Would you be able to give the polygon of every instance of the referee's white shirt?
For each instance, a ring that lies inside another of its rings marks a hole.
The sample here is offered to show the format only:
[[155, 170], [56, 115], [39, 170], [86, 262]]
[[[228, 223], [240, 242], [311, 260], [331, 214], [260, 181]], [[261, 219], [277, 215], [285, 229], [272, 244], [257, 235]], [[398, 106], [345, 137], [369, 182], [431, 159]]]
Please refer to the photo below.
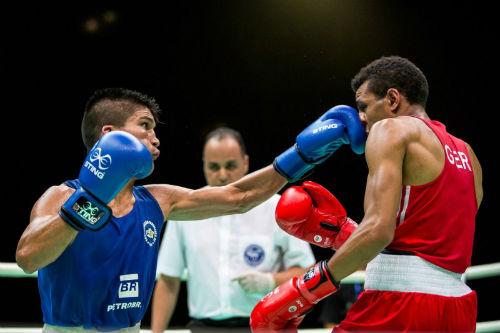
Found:
[[294, 266], [307, 267], [315, 263], [315, 259], [309, 244], [285, 233], [277, 225], [275, 219], [275, 208], [280, 196], [276, 195], [246, 213], [217, 217], [196, 221], [168, 221], [159, 254], [157, 272], [169, 276], [182, 278], [187, 273], [188, 303], [190, 317], [199, 319], [208, 318], [218, 320], [233, 317], [248, 317], [255, 305], [264, 295], [260, 294], [246, 294], [234, 278], [249, 270], [257, 270], [263, 272], [277, 272]]

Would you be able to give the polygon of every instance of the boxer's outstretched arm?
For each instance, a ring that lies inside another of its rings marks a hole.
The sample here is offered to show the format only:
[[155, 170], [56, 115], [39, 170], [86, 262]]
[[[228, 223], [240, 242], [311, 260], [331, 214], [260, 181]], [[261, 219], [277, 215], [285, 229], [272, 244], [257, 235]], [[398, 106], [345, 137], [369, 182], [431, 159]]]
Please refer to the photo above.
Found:
[[62, 219], [59, 213], [60, 208], [75, 190], [63, 185], [50, 187], [38, 200], [33, 207], [30, 216], [30, 223], [22, 235], [18, 243], [16, 254], [16, 260], [19, 266], [27, 273], [31, 273], [49, 264], [55, 260], [77, 236], [78, 232]]
[[269, 166], [247, 175], [241, 179], [225, 186], [215, 187], [206, 187], [195, 190], [169, 185], [149, 185], [145, 187], [154, 195], [163, 211], [165, 218], [176, 220], [183, 220], [204, 219], [215, 216], [233, 214], [246, 212], [264, 201], [280, 190], [288, 181], [271, 166]]
[[302, 178], [317, 165], [325, 161], [341, 146], [349, 143], [354, 152], [359, 153], [364, 152], [365, 134], [364, 129], [356, 110], [348, 106], [340, 105], [331, 109], [303, 130], [296, 138], [294, 145], [276, 157], [272, 166], [267, 167], [248, 175], [236, 182], [222, 187], [192, 190], [166, 185], [153, 185], [148, 187], [159, 203], [166, 218], [178, 220], [184, 220], [203, 219], [215, 216], [245, 212], [261, 203], [278, 191], [289, 181], [296, 181]]
[[412, 129], [394, 119], [387, 119], [377, 122], [372, 128], [366, 146], [366, 158], [369, 170], [365, 194], [365, 215], [359, 226], [350, 237], [329, 261], [328, 266], [334, 278], [339, 281], [366, 265], [371, 260], [392, 241], [396, 225], [396, 218], [400, 200], [402, 183], [402, 168], [407, 145], [412, 137]]

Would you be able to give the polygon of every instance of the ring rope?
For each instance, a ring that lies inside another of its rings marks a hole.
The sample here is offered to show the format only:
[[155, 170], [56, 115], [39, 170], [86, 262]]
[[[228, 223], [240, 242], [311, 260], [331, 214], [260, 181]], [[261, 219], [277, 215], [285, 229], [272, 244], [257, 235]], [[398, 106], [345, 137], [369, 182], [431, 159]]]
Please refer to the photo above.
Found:
[[[500, 276], [500, 262], [498, 263], [494, 263], [478, 265], [469, 267], [464, 274], [465, 280], [471, 280], [496, 276]], [[21, 268], [15, 263], [10, 263], [0, 262], [0, 277], [22, 278], [29, 277], [37, 277], [37, 272], [29, 274], [23, 272]], [[365, 279], [365, 271], [357, 271], [342, 280], [342, 283], [350, 284], [357, 283], [363, 283]]]

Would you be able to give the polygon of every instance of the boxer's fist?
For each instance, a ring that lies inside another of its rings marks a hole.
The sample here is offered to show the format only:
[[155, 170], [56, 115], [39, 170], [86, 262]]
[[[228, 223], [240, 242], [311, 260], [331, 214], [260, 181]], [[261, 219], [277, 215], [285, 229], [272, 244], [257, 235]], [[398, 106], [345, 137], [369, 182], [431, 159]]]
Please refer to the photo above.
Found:
[[287, 189], [281, 196], [276, 208], [275, 215], [277, 223], [282, 229], [291, 235], [321, 247], [337, 249], [343, 244], [356, 228], [357, 224], [348, 217], [344, 208], [332, 193], [320, 185], [310, 181], [306, 181], [300, 186], [293, 186]]
[[300, 278], [295, 277], [282, 284], [264, 297], [254, 308], [250, 316], [250, 326], [253, 333], [285, 332], [296, 333], [298, 326], [307, 312], [317, 303], [324, 298], [338, 290], [338, 285], [331, 276], [325, 260], [318, 263], [314, 266]]
[[69, 224], [77, 230], [89, 229], [95, 231], [103, 227], [111, 219], [111, 211], [107, 205], [127, 183], [132, 177], [143, 178], [149, 175], [153, 169], [153, 159], [147, 147], [131, 134], [121, 131], [111, 131], [103, 136], [94, 146], [88, 154], [82, 166], [79, 176], [80, 187], [75, 191], [61, 207], [60, 216]]
[[335, 119], [340, 121], [344, 124], [348, 140], [348, 144], [350, 144], [352, 150], [357, 154], [363, 154], [365, 150], [366, 136], [365, 127], [361, 122], [357, 110], [351, 107], [343, 105], [339, 105], [332, 108], [322, 115], [319, 120], [324, 121], [328, 119]]
[[317, 165], [323, 162], [337, 150], [342, 144], [350, 144], [353, 151], [359, 154], [364, 153], [364, 146], [366, 138], [364, 128], [355, 109], [351, 107], [343, 105], [339, 105], [332, 108], [305, 129], [297, 136], [295, 145], [287, 150], [276, 158], [273, 164], [277, 172], [292, 182], [300, 179]]

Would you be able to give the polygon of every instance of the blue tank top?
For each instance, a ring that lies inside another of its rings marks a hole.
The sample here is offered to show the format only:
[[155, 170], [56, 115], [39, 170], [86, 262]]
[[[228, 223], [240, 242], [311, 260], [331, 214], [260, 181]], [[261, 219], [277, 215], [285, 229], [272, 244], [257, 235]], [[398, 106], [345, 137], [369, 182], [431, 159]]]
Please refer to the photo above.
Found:
[[[134, 326], [141, 321], [148, 306], [154, 288], [160, 233], [164, 223], [163, 214], [158, 203], [148, 190], [141, 186], [135, 186], [132, 191], [136, 201], [131, 212], [120, 218], [115, 217], [102, 229], [96, 232], [84, 230], [79, 233], [73, 242], [61, 255], [57, 260], [38, 271], [38, 282], [44, 322], [51, 325], [62, 326], [81, 326], [105, 331]], [[68, 186], [74, 188], [79, 186], [78, 179], [64, 183]]]

